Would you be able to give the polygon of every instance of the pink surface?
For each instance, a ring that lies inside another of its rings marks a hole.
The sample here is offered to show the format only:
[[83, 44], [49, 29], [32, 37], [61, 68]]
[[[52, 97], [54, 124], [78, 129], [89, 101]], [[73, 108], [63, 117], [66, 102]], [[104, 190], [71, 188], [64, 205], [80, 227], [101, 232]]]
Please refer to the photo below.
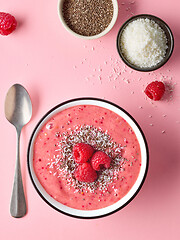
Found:
[[[57, 239], [86, 239], [104, 239], [143, 239], [179, 239], [180, 231], [179, 225], [180, 205], [180, 181], [179, 166], [180, 152], [179, 148], [180, 136], [180, 87], [179, 83], [180, 73], [179, 61], [180, 57], [180, 49], [179, 45], [180, 37], [179, 27], [180, 17], [178, 0], [167, 1], [161, 0], [137, 0], [131, 4], [127, 1], [119, 1], [119, 16], [113, 29], [105, 36], [99, 40], [86, 41], [75, 37], [66, 32], [60, 23], [57, 12], [57, 0], [49, 1], [0, 0], [0, 10], [11, 13], [15, 16], [19, 24], [17, 30], [12, 34], [6, 37], [0, 35], [0, 50], [1, 56], [0, 60], [1, 74], [0, 102], [1, 136], [1, 166], [0, 183], [1, 195], [0, 214], [0, 239]], [[120, 211], [106, 218], [94, 220], [79, 220], [62, 215], [48, 206], [37, 194], [30, 180], [27, 170], [26, 155], [29, 138], [37, 122], [49, 109], [65, 100], [81, 96], [90, 96], [103, 98], [112, 101], [127, 110], [138, 121], [146, 136], [149, 145], [150, 155], [150, 163], [148, 175], [142, 189], [135, 199], [126, 207]], [[172, 29], [175, 39], [175, 47], [173, 55], [167, 64], [159, 70], [149, 74], [132, 71], [122, 63], [116, 51], [116, 37], [121, 24], [133, 14], [147, 13], [153, 14], [165, 20]], [[6, 92], [13, 83], [19, 83], [25, 86], [31, 95], [33, 106], [33, 116], [31, 121], [23, 130], [21, 137], [21, 158], [22, 172], [28, 208], [27, 216], [20, 219], [15, 219], [10, 216], [9, 207], [15, 166], [16, 146], [16, 135], [14, 127], [9, 124], [4, 117], [4, 101]], [[148, 82], [156, 79], [165, 81], [167, 90], [164, 99], [158, 102], [152, 102], [145, 98], [143, 91]], [[121, 76], [117, 77], [117, 72], [121, 72]]]

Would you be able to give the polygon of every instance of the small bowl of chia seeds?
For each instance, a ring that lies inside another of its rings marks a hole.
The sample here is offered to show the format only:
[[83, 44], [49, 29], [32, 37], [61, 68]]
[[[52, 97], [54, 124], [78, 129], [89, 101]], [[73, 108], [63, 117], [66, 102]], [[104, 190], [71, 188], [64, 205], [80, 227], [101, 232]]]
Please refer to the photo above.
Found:
[[72, 34], [77, 37], [85, 39], [96, 39], [101, 37], [108, 33], [111, 30], [115, 23], [118, 15], [118, 5], [117, 0], [79, 0], [73, 1], [75, 0], [58, 0], [58, 12], [60, 20], [65, 29]]

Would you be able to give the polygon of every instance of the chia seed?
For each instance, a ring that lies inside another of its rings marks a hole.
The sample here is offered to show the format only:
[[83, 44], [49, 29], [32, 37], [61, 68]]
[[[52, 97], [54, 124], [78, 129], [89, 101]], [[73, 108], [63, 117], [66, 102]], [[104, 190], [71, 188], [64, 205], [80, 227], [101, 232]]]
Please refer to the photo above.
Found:
[[107, 28], [111, 21], [113, 16], [113, 5], [112, 0], [64, 0], [63, 6], [62, 10], [64, 19], [69, 28], [76, 33], [85, 36], [93, 36], [98, 34], [105, 30]]
[[[118, 179], [118, 173], [124, 171], [127, 160], [123, 158], [121, 152], [123, 148], [121, 145], [113, 141], [113, 140], [107, 132], [102, 130], [101, 128], [97, 128], [91, 125], [84, 125], [80, 126], [76, 126], [74, 130], [70, 129], [66, 132], [65, 132], [59, 137], [61, 138], [57, 144], [58, 148], [56, 151], [59, 153], [50, 159], [49, 168], [53, 168], [56, 173], [57, 170], [57, 178], [59, 174], [62, 178], [62, 172], [67, 183], [74, 187], [75, 190], [83, 195], [85, 190], [96, 194], [96, 188], [103, 192], [101, 193], [107, 192], [109, 184]], [[105, 152], [112, 159], [111, 163], [110, 168], [106, 169], [102, 169], [98, 174], [98, 179], [94, 182], [91, 183], [81, 182], [75, 179], [74, 174], [77, 164], [73, 158], [73, 151], [72, 153], [73, 146], [80, 142], [84, 142], [92, 146], [96, 150]]]

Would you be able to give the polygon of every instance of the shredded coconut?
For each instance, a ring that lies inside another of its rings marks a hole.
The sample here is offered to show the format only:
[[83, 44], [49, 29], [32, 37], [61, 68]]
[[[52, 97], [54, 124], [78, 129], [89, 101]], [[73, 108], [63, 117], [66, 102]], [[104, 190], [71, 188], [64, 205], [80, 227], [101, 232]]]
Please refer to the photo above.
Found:
[[167, 39], [165, 33], [161, 27], [154, 21], [146, 18], [140, 18], [129, 23], [123, 32], [120, 41], [122, 52], [125, 57], [130, 63], [142, 68], [148, 68], [156, 65], [163, 60], [164, 56], [165, 57], [167, 47]]
[[[60, 176], [62, 171], [67, 184], [70, 188], [74, 186], [75, 192], [80, 192], [86, 189], [91, 192], [93, 192], [97, 189], [103, 192], [107, 191], [109, 183], [113, 182], [114, 178], [116, 180], [119, 178], [118, 173], [124, 171], [127, 159], [122, 157], [121, 154], [122, 149], [126, 147], [113, 141], [113, 140], [110, 136], [107, 131], [105, 132], [100, 129], [102, 128], [97, 128], [91, 125], [92, 126], [86, 125], [81, 126], [76, 126], [75, 130], [70, 129], [58, 137], [62, 138], [57, 145], [58, 146], [57, 153], [48, 163], [48, 167], [53, 171], [48, 171], [54, 175]], [[85, 142], [91, 145], [96, 150], [102, 151], [109, 155], [112, 159], [110, 168], [106, 169], [102, 169], [99, 173], [98, 179], [94, 182], [91, 183], [81, 182], [75, 179], [74, 174], [77, 164], [74, 160], [72, 151], [74, 144], [78, 143], [80, 142]]]

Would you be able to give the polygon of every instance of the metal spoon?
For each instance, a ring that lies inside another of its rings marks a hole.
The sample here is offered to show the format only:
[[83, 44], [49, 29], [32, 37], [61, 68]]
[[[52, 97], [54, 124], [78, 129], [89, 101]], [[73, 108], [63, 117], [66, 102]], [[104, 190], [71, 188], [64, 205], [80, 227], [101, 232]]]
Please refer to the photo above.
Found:
[[14, 84], [9, 90], [6, 96], [5, 103], [5, 115], [8, 121], [15, 126], [17, 133], [17, 155], [15, 171], [14, 182], [11, 200], [10, 207], [10, 212], [12, 217], [18, 218], [23, 217], [26, 213], [26, 202], [24, 193], [21, 173], [20, 162], [20, 153], [19, 149], [20, 143], [20, 134], [23, 127], [25, 125], [30, 121], [32, 114], [32, 106], [31, 101], [29, 95], [25, 89], [24, 87], [19, 84]]

